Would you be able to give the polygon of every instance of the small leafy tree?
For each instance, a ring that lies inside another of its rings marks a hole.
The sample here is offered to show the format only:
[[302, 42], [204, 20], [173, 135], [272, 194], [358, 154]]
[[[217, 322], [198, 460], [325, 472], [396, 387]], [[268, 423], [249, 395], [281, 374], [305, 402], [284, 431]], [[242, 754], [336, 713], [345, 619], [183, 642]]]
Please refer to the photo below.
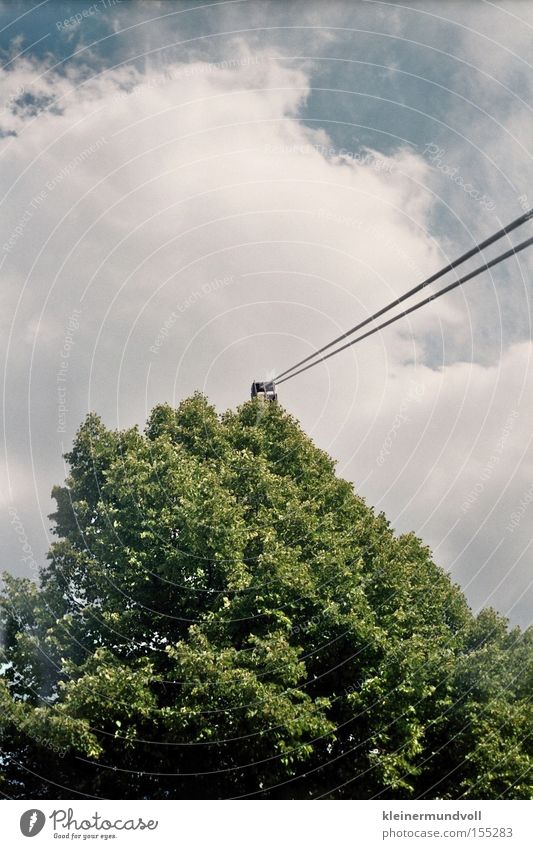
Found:
[[3, 640], [0, 715], [2, 791], [12, 797], [199, 798], [257, 797], [262, 798], [529, 798], [531, 794], [531, 632], [511, 631], [492, 610], [473, 617], [459, 588], [432, 561], [429, 552], [413, 534], [395, 537], [384, 515], [375, 515], [348, 483], [335, 477], [333, 461], [315, 446], [281, 407], [252, 402], [220, 418], [204, 397], [196, 395], [175, 409], [156, 406], [144, 430], [109, 431], [95, 414], [87, 416], [67, 457], [71, 472], [64, 487], [54, 488], [56, 541], [39, 584], [6, 575], [1, 607]]

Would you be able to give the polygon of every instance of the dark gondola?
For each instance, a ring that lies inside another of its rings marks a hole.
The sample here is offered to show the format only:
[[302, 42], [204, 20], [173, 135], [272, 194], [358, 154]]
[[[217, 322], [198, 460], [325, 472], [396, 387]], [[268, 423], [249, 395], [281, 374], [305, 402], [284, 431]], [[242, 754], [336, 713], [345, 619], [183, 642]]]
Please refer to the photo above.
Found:
[[254, 399], [256, 398], [263, 401], [278, 402], [277, 393], [274, 381], [258, 382], [257, 381], [252, 383], [251, 392], [251, 398]]

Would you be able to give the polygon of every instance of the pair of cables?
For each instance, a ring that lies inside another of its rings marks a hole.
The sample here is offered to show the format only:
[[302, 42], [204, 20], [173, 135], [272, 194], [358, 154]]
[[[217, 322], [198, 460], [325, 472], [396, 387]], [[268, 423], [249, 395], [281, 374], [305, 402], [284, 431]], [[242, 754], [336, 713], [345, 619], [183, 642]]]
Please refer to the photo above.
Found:
[[533, 236], [527, 239], [489, 261], [484, 263], [448, 285], [385, 321], [371, 328], [362, 334], [331, 351], [329, 349], [355, 334], [366, 326], [374, 322], [388, 312], [462, 264], [533, 218], [533, 208], [432, 275], [325, 345], [281, 373], [273, 381], [279, 385], [325, 361], [412, 313], [507, 259], [518, 254], [533, 244]]

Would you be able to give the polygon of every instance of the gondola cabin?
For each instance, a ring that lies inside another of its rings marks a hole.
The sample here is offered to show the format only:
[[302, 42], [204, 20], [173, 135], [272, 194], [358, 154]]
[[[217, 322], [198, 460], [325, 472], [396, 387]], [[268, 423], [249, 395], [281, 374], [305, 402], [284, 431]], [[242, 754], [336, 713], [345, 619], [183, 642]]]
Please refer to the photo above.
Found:
[[251, 396], [252, 400], [256, 398], [263, 401], [277, 402], [277, 394], [275, 384], [272, 380], [267, 382], [256, 382], [252, 383], [251, 392]]

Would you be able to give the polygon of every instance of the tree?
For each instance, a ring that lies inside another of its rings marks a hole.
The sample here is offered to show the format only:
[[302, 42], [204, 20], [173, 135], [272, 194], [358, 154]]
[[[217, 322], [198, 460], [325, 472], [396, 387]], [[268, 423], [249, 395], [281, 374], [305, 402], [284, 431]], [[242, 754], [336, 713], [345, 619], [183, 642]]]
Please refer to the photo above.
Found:
[[196, 394], [174, 410], [165, 404], [154, 408], [145, 430], [110, 431], [95, 414], [86, 417], [66, 458], [71, 471], [64, 487], [56, 487], [55, 541], [39, 584], [6, 576], [1, 606], [3, 639], [0, 684], [3, 792], [13, 797], [198, 798], [413, 798], [529, 798], [532, 790], [530, 716], [532, 633], [512, 630], [492, 610], [473, 617], [459, 588], [433, 563], [429, 552], [413, 534], [396, 537], [383, 514], [375, 515], [348, 483], [336, 477], [332, 460], [315, 446], [280, 406], [253, 401], [220, 418], [204, 397]]

